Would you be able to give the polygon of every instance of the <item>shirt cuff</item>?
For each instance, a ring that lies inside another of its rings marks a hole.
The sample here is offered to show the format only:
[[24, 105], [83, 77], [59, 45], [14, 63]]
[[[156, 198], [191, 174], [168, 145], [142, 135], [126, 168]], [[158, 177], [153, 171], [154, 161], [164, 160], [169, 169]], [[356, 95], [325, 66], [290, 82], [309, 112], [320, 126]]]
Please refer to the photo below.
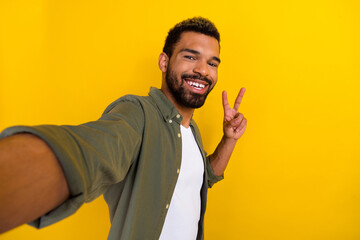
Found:
[[210, 158], [208, 155], [206, 158], [207, 164], [206, 164], [208, 176], [208, 187], [211, 188], [214, 184], [223, 179], [224, 179], [224, 174], [223, 174], [220, 176], [215, 175], [215, 174], [212, 167], [210, 163]]

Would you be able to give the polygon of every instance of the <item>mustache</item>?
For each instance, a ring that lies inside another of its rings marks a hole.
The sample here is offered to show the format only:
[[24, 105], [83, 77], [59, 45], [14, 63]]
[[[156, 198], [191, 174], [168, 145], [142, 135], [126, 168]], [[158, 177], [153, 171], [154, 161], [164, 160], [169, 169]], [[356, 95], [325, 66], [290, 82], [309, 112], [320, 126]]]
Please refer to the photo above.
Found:
[[188, 78], [192, 79], [196, 79], [201, 80], [206, 82], [210, 85], [212, 85], [212, 81], [207, 78], [208, 77], [202, 76], [199, 74], [182, 74], [181, 77], [183, 79]]

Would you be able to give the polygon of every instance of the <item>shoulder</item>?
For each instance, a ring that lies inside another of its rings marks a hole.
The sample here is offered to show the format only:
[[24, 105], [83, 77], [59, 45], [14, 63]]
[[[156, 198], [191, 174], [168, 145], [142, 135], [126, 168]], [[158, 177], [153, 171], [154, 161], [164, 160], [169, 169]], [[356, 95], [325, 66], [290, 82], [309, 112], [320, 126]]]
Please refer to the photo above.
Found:
[[147, 97], [143, 96], [131, 95], [126, 95], [118, 99], [113, 102], [107, 107], [103, 113], [103, 115], [114, 112], [116, 112], [123, 108], [126, 108], [127, 106], [135, 109], [139, 109], [143, 107], [142, 106]]
[[144, 124], [144, 105], [146, 105], [147, 97], [134, 95], [126, 95], [111, 103], [105, 110], [101, 116], [100, 120], [111, 121], [126, 124], [134, 128], [139, 130], [141, 132], [143, 128]]

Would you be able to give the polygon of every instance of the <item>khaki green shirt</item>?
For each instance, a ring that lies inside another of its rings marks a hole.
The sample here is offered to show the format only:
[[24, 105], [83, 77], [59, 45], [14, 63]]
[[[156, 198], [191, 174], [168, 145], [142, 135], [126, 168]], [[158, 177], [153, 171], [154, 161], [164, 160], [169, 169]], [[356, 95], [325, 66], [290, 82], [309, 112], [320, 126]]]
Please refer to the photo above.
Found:
[[[130, 95], [124, 96], [109, 105], [99, 120], [76, 126], [62, 125], [64, 126], [44, 125], [32, 127], [18, 126], [6, 129], [0, 134], [1, 138], [20, 132], [28, 132], [38, 136], [47, 142], [54, 152], [64, 171], [70, 190], [70, 198], [57, 208], [42, 216], [30, 224], [39, 228], [47, 226], [72, 214], [85, 202], [89, 202], [103, 194], [109, 207], [111, 226], [108, 239], [136, 239], [143, 240], [159, 238], [177, 180], [181, 164], [182, 141], [180, 131], [180, 124], [182, 117], [173, 105], [159, 89], [151, 88], [149, 95], [145, 97]], [[205, 171], [203, 185], [201, 191], [201, 216], [198, 226], [198, 239], [203, 239], [204, 225], [204, 215], [206, 206], [207, 188], [223, 178], [214, 174], [202, 145], [199, 129], [192, 119], [190, 125], [204, 160]]]

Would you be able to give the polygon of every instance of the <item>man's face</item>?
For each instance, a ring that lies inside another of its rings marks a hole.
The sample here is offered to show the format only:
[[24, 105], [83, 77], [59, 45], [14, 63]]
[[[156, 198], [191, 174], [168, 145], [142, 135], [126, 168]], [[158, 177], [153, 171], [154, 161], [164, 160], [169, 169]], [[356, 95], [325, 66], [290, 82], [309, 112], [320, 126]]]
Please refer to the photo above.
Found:
[[217, 70], [220, 63], [219, 54], [219, 46], [218, 41], [214, 38], [200, 33], [190, 32], [184, 32], [181, 36], [180, 41], [176, 44], [172, 55], [169, 62], [165, 77], [166, 83], [170, 92], [177, 102], [182, 105], [189, 108], [198, 108], [203, 105], [207, 96], [217, 82]]

